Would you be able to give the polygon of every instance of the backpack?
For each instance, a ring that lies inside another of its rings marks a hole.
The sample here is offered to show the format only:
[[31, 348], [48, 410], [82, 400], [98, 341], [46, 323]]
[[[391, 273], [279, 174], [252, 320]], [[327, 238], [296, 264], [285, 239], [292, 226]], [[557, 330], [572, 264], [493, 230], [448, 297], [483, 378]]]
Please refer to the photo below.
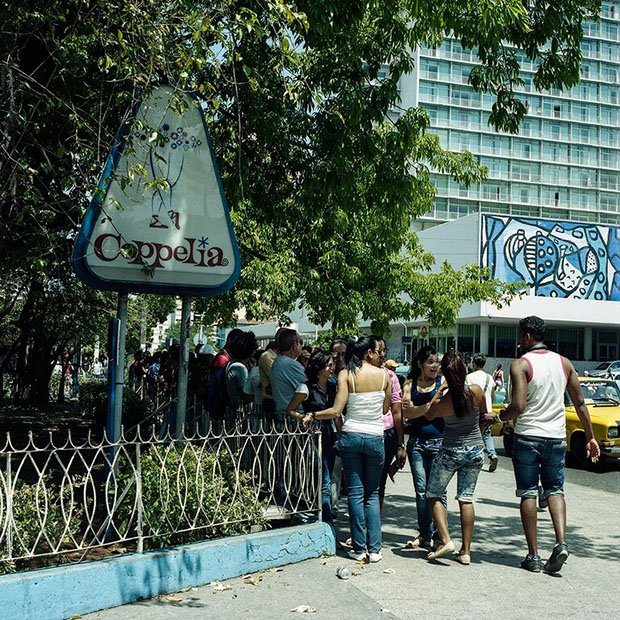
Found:
[[156, 383], [160, 373], [160, 363], [155, 362], [150, 365], [146, 375], [146, 379], [148, 384], [153, 385]]
[[207, 400], [206, 405], [212, 419], [223, 420], [225, 416], [226, 409], [230, 406], [230, 401], [226, 385], [226, 376], [229, 363], [220, 366], [217, 370], [210, 373], [207, 386]]

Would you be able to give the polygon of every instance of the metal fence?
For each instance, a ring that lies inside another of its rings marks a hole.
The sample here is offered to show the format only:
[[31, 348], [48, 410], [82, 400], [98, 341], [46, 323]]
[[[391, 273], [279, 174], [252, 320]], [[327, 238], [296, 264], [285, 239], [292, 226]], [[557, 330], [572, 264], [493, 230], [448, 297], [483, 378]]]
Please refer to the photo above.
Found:
[[25, 446], [15, 446], [8, 434], [0, 451], [0, 572], [25, 569], [63, 561], [77, 562], [114, 553], [142, 550], [242, 533], [273, 526], [276, 520], [294, 517], [304, 520], [320, 518], [320, 443], [317, 430], [305, 431], [291, 422], [277, 423], [230, 410], [227, 419], [216, 425], [211, 424], [204, 434], [199, 433], [176, 440], [152, 426], [147, 432], [140, 426], [117, 442], [91, 437], [79, 444], [68, 433], [61, 440], [51, 434], [43, 446], [31, 434]]

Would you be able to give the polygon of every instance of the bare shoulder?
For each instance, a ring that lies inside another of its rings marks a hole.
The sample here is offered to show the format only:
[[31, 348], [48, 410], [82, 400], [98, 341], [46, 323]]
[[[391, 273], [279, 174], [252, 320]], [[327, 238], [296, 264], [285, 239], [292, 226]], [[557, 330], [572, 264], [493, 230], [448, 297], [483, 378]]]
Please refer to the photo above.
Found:
[[511, 374], [514, 373], [522, 373], [529, 374], [529, 364], [527, 360], [523, 358], [519, 358], [514, 360], [513, 360], [511, 364], [510, 369]]
[[469, 391], [472, 397], [472, 400], [476, 405], [486, 398], [481, 387], [477, 385], [473, 384], [468, 386]]

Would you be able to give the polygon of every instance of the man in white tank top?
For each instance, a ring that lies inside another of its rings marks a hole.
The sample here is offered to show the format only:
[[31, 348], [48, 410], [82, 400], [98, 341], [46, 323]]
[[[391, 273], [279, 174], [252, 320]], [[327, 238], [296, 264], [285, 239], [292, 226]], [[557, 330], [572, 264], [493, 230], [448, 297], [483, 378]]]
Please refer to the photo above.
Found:
[[519, 326], [519, 349], [524, 355], [511, 363], [510, 372], [512, 388], [511, 404], [498, 415], [486, 414], [484, 422], [515, 420], [515, 435], [513, 451], [513, 463], [517, 488], [516, 493], [521, 499], [520, 512], [528, 547], [528, 554], [521, 564], [524, 569], [539, 573], [543, 567], [537, 546], [537, 498], [539, 481], [543, 488], [555, 530], [556, 544], [544, 567], [546, 572], [558, 572], [570, 554], [565, 540], [566, 508], [563, 489], [566, 445], [566, 432], [564, 398], [565, 390], [569, 394], [585, 432], [587, 456], [595, 463], [601, 454], [594, 436], [590, 419], [575, 369], [569, 360], [548, 350], [543, 342], [546, 328], [544, 321], [535, 315], [521, 319]]

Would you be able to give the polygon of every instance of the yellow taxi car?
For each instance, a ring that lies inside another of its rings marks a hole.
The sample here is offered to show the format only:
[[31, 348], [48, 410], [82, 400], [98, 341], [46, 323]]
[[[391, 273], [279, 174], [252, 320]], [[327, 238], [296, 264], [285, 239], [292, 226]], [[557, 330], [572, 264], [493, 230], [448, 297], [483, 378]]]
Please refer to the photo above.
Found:
[[[589, 377], [579, 377], [586, 405], [588, 406], [595, 438], [599, 444], [602, 456], [606, 458], [620, 458], [620, 439], [619, 435], [620, 417], [620, 390], [616, 381], [609, 379]], [[566, 430], [567, 452], [575, 463], [585, 466], [591, 463], [586, 459], [585, 450], [585, 435], [583, 427], [569, 398], [565, 394], [566, 414]], [[509, 457], [512, 453], [512, 421], [510, 428], [502, 432], [503, 426], [500, 422], [492, 426], [492, 435], [498, 435], [503, 434], [504, 448]], [[495, 402], [493, 406], [493, 412], [498, 413], [507, 405]]]

